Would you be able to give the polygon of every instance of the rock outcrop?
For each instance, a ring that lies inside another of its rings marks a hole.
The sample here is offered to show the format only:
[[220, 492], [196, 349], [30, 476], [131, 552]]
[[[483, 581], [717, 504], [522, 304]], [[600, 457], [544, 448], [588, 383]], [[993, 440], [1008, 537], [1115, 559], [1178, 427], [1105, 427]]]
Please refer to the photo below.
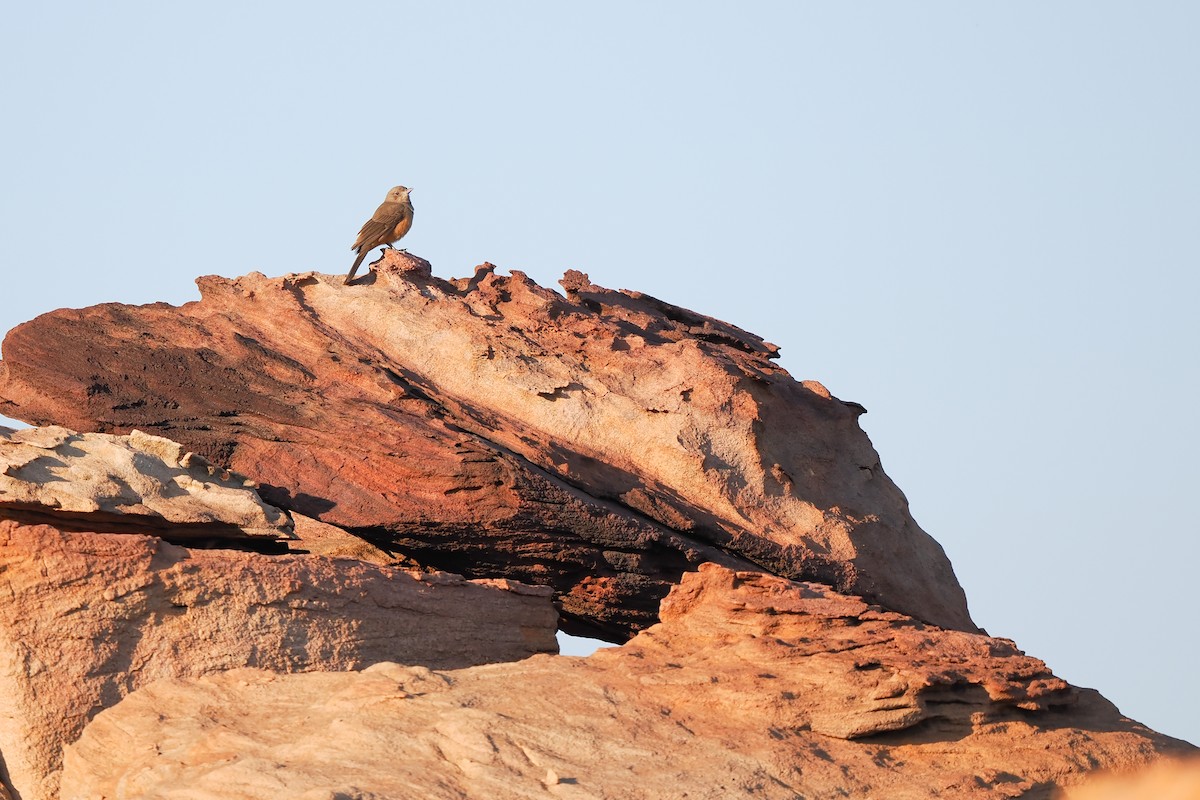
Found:
[[706, 561], [826, 583], [934, 624], [973, 631], [964, 595], [941, 548], [917, 526], [857, 421], [863, 407], [836, 399], [816, 382], [797, 382], [774, 362], [775, 347], [738, 328], [635, 292], [603, 290], [575, 271], [564, 277], [565, 297], [535, 284], [518, 271], [504, 278], [485, 265], [471, 279], [440, 281], [418, 257], [389, 250], [372, 274], [346, 287], [338, 277], [315, 274], [199, 279], [202, 300], [179, 307], [108, 305], [52, 312], [11, 331], [4, 342], [0, 378], [0, 412], [29, 422], [120, 433], [136, 428], [161, 434], [258, 481], [268, 502], [350, 530], [386, 550], [471, 577], [507, 577], [556, 587], [569, 626], [619, 641], [653, 622], [659, 601], [684, 572]]
[[1095, 767], [1147, 763], [1164, 753], [1185, 753], [1189, 748], [1126, 719], [1096, 693], [1073, 688], [1005, 640], [934, 627], [816, 585], [708, 565], [685, 577], [662, 605], [662, 621], [619, 649], [603, 650], [586, 659], [538, 656], [522, 662], [448, 671], [380, 664], [361, 672], [282, 676], [262, 670], [240, 670], [194, 680], [157, 681], [99, 716], [66, 755], [64, 798], [157, 797], [180, 785], [196, 800], [273, 800], [278, 797], [577, 798], [749, 797], [772, 798], [1050, 798], [1057, 787], [1076, 784]]
[[60, 428], [9, 432], [0, 437], [0, 672], [0, 749], [5, 781], [24, 800], [52, 800], [57, 794], [61, 753], [96, 713], [143, 685], [165, 677], [195, 677], [234, 668], [259, 667], [282, 672], [355, 669], [386, 660], [450, 669], [556, 651], [557, 618], [548, 588], [523, 586], [503, 580], [469, 582], [455, 575], [414, 573], [357, 561], [298, 554], [279, 555], [174, 546], [146, 531], [177, 540], [237, 546], [287, 535], [290, 544], [317, 539], [335, 549], [352, 537], [307, 520], [295, 526], [281, 510], [266, 505], [242, 479], [207, 465], [165, 439], [146, 436], [79, 435]]
[[[1014, 798], [1047, 800], [1099, 769], [1127, 770], [1195, 749], [1128, 720], [1096, 692], [1072, 687], [1010, 642], [977, 631], [943, 550], [919, 529], [857, 422], [863, 409], [777, 367], [775, 347], [738, 328], [634, 292], [603, 290], [575, 271], [564, 276], [565, 296], [484, 265], [471, 279], [440, 281], [418, 257], [389, 251], [370, 275], [348, 286], [336, 275], [199, 279], [203, 300], [178, 307], [109, 305], [52, 312], [9, 332], [0, 364], [0, 412], [37, 424], [69, 425], [0, 434], [0, 800], [124, 798], [591, 798]], [[555, 624], [627, 643], [584, 659], [556, 657]]]
[[166, 536], [177, 541], [242, 541], [240, 546], [255, 547], [254, 538], [270, 543], [294, 537], [291, 519], [280, 510], [263, 502], [247, 478], [215, 466], [170, 440], [136, 431], [127, 436], [80, 434], [57, 426], [14, 431], [0, 426], [0, 518], [97, 531], [109, 529]]

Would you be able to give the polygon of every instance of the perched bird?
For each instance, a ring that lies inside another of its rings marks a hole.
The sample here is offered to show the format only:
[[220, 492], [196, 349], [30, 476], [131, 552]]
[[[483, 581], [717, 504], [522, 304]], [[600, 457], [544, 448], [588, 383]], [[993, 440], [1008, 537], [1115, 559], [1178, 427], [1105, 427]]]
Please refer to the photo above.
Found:
[[412, 226], [414, 210], [410, 197], [410, 189], [403, 186], [396, 186], [389, 190], [385, 199], [372, 216], [362, 227], [354, 244], [351, 249], [357, 251], [358, 255], [344, 282], [349, 284], [368, 252], [378, 246], [390, 246], [404, 236]]

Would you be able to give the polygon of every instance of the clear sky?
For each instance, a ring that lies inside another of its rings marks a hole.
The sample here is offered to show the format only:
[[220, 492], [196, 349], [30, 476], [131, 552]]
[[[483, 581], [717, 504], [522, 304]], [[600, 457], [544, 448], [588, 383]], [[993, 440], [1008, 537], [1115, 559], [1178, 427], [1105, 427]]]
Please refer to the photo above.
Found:
[[729, 321], [780, 344], [785, 368], [871, 410], [861, 421], [921, 523], [948, 551], [980, 625], [1017, 643], [1073, 683], [1098, 688], [1132, 718], [1200, 744], [1197, 614], [1200, 345], [1200, 5], [1190, 2], [682, 2], [585, 4], [517, 1], [502, 3], [9, 3], [1, 30], [0, 217], [1, 329], [58, 306], [195, 300], [195, 276], [347, 270], [355, 233], [394, 183], [414, 187], [415, 226], [403, 243], [444, 277], [464, 275], [484, 259], [551, 285], [570, 267], [608, 287], [636, 289]]

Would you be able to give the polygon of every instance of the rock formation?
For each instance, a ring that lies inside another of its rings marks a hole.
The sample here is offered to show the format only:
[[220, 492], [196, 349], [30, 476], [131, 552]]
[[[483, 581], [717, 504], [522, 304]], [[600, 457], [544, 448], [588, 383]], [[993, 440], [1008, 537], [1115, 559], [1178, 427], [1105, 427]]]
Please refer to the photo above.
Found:
[[283, 672], [356, 669], [384, 659], [445, 669], [522, 658], [535, 653], [556, 652], [556, 621], [549, 589], [496, 581], [470, 582], [449, 574], [411, 574], [403, 570], [309, 555], [269, 556], [251, 552], [187, 549], [144, 534], [149, 530], [175, 540], [244, 544], [247, 537], [291, 536], [292, 523], [282, 511], [264, 504], [244, 480], [212, 468], [165, 439], [136, 434], [126, 437], [74, 433], [56, 427], [0, 434], [0, 582], [0, 753], [8, 782], [26, 800], [55, 798], [62, 746], [76, 738], [92, 715], [145, 684], [164, 677], [193, 677], [237, 667], [255, 666]]
[[389, 250], [373, 273], [350, 286], [323, 274], [199, 279], [202, 300], [179, 307], [106, 305], [53, 312], [12, 330], [4, 340], [0, 379], [0, 412], [29, 422], [105, 432], [153, 431], [256, 480], [268, 502], [353, 531], [385, 549], [470, 577], [506, 577], [556, 587], [568, 625], [619, 641], [654, 621], [658, 603], [682, 572], [708, 561], [823, 582], [938, 625], [974, 631], [962, 591], [940, 546], [920, 530], [857, 421], [863, 407], [836, 399], [816, 382], [797, 382], [773, 361], [777, 348], [738, 328], [638, 293], [604, 290], [573, 271], [563, 281], [566, 297], [538, 286], [519, 272], [502, 278], [487, 264], [470, 279], [442, 281], [417, 257]]
[[94, 532], [113, 525], [123, 531], [138, 530], [179, 540], [243, 539], [242, 546], [251, 546], [256, 537], [270, 542], [293, 537], [291, 520], [281, 511], [261, 501], [247, 478], [214, 466], [170, 440], [136, 431], [129, 436], [81, 435], [60, 427], [14, 431], [0, 426], [0, 517], [31, 522], [51, 522], [60, 527], [75, 525]]
[[194, 800], [272, 800], [279, 797], [420, 798], [732, 798], [1050, 798], [1056, 786], [1077, 783], [1094, 764], [1138, 764], [1187, 747], [1125, 719], [1096, 693], [1072, 688], [1005, 640], [936, 628], [820, 586], [708, 565], [686, 576], [662, 606], [662, 620], [623, 646], [582, 659], [538, 656], [521, 662], [445, 672], [383, 663], [361, 672], [283, 676], [259, 670], [240, 670], [194, 680], [158, 681], [100, 715], [65, 756], [64, 797], [160, 797], [183, 785]]
[[[730, 325], [634, 292], [603, 290], [575, 271], [563, 278], [564, 296], [484, 265], [469, 279], [442, 281], [415, 256], [389, 251], [371, 274], [347, 286], [338, 275], [199, 279], [203, 299], [180, 307], [107, 305], [48, 313], [8, 333], [0, 366], [0, 412], [48, 427], [0, 434], [0, 800], [167, 797], [212, 798], [492, 798], [567, 797], [1048, 798], [1100, 768], [1129, 769], [1193, 749], [1127, 719], [1095, 692], [1070, 686], [1012, 643], [977, 631], [943, 550], [919, 529], [856, 420], [864, 410], [778, 368], [773, 345]], [[560, 627], [628, 643], [583, 659], [556, 657], [554, 598]]]

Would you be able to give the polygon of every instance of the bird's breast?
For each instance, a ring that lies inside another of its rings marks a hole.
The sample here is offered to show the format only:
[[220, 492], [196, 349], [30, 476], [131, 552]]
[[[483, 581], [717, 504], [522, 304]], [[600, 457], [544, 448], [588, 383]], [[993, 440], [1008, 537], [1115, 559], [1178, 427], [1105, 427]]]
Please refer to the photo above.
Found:
[[393, 230], [393, 241], [400, 239], [410, 230], [413, 222], [413, 213], [411, 208], [407, 208], [401, 218]]

